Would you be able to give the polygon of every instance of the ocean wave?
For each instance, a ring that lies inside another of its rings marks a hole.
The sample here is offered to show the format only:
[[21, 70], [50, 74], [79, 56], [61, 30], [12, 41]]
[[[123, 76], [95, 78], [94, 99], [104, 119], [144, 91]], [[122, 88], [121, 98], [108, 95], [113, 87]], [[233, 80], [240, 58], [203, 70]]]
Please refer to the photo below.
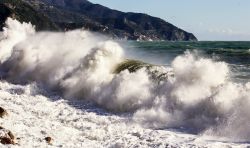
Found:
[[150, 64], [134, 60], [127, 60], [124, 49], [116, 42], [108, 39], [101, 35], [82, 30], [76, 30], [62, 33], [44, 32], [36, 32], [33, 25], [25, 23], [20, 23], [16, 20], [8, 19], [1, 38], [0, 45], [1, 77], [6, 80], [11, 82], [20, 84], [34, 82], [41, 84], [48, 89], [56, 91], [69, 99], [74, 98], [84, 99], [94, 102], [102, 107], [114, 112], [129, 112], [133, 114], [133, 120], [144, 126], [151, 128], [185, 128], [198, 133], [203, 133], [224, 136], [242, 140], [250, 140], [250, 129], [249, 125], [250, 119], [250, 114], [248, 110], [250, 106], [250, 83], [243, 84], [235, 83], [230, 80], [230, 70], [228, 64], [199, 56], [199, 54], [187, 51], [186, 53], [175, 58], [170, 67]]

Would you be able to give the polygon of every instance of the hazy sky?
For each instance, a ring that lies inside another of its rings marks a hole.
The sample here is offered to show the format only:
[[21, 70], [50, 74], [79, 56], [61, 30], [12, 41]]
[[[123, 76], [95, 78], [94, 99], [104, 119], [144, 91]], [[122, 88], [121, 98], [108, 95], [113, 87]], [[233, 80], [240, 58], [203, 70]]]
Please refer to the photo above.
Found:
[[159, 17], [187, 31], [192, 32], [200, 40], [246, 40], [250, 41], [250, 0], [88, 0], [94, 3], [98, 3], [111, 8], [127, 12], [139, 12], [146, 13], [150, 15]]

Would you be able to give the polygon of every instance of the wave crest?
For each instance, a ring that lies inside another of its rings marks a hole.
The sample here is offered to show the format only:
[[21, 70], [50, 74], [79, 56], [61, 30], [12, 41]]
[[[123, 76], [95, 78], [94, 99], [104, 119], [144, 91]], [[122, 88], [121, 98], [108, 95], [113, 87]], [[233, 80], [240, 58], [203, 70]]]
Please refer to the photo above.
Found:
[[133, 112], [133, 120], [151, 128], [186, 128], [195, 132], [201, 132], [249, 140], [250, 134], [250, 129], [249, 125], [250, 117], [248, 110], [250, 106], [250, 84], [238, 84], [230, 81], [230, 71], [228, 65], [224, 62], [216, 62], [210, 59], [203, 58], [191, 52], [187, 52], [183, 55], [177, 57], [172, 63], [170, 67], [159, 66], [131, 60], [125, 61], [126, 57], [122, 48], [118, 43], [107, 39], [104, 36], [86, 31], [78, 30], [63, 33], [43, 32], [35, 32], [33, 25], [24, 23], [22, 24], [14, 20], [8, 19], [7, 26], [4, 30], [0, 43], [0, 58], [1, 64], [0, 69], [2, 78], [17, 83], [28, 83], [34, 81], [50, 89], [60, 92], [67, 98], [80, 98], [92, 101], [109, 110], [123, 112]]

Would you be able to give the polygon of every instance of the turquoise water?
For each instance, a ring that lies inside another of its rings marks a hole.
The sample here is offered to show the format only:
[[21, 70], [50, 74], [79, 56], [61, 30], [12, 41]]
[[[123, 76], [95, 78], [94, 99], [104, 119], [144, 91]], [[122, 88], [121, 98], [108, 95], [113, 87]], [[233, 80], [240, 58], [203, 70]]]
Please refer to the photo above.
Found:
[[[230, 66], [231, 72], [231, 76], [233, 80], [243, 82], [248, 82], [250, 79], [250, 42], [225, 42], [219, 41], [221, 42], [205, 41], [199, 42], [131, 42], [125, 45], [130, 58], [136, 58], [148, 62], [155, 64], [166, 65], [170, 65], [173, 60], [176, 56], [184, 54], [184, 52], [189, 51], [197, 53], [200, 56], [206, 58], [211, 58], [216, 61], [221, 61], [226, 62]], [[132, 54], [136, 53], [136, 55]]]

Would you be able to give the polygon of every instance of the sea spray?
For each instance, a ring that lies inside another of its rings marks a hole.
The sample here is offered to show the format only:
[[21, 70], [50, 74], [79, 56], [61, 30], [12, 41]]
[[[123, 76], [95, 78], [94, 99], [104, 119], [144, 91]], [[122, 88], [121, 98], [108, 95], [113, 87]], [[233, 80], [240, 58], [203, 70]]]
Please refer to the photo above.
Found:
[[189, 52], [186, 52], [184, 56], [179, 56], [172, 62], [172, 66], [175, 76], [173, 81], [165, 81], [153, 91], [155, 104], [149, 108], [143, 108], [138, 110], [134, 115], [134, 119], [147, 127], [156, 128], [177, 128], [181, 127], [198, 133], [202, 133], [225, 136], [240, 140], [249, 140], [250, 130], [249, 126], [250, 114], [248, 113], [250, 97], [249, 88], [249, 83], [241, 84], [234, 83], [230, 81], [229, 72], [229, 68], [225, 62], [215, 62], [210, 59], [205, 59]]
[[76, 30], [62, 33], [44, 32], [35, 32], [33, 26], [25, 23], [21, 24], [15, 20], [8, 19], [0, 44], [1, 65], [0, 68], [2, 77], [11, 82], [18, 83], [27, 83], [34, 82], [42, 84], [46, 88], [57, 91], [69, 99], [74, 98], [86, 99], [96, 103], [104, 108], [117, 112], [129, 112], [133, 113], [133, 119], [142, 125], [151, 128], [178, 128], [182, 127], [198, 133], [214, 134], [244, 140], [249, 140], [250, 134], [250, 126], [249, 128], [250, 116], [248, 109], [250, 106], [250, 84], [236, 84], [230, 80], [230, 71], [226, 62], [216, 62], [211, 59], [204, 58], [191, 52], [187, 52], [183, 55], [177, 57], [172, 63], [170, 67], [159, 68], [155, 71], [169, 75], [157, 81], [149, 74], [148, 67], [141, 67], [132, 71], [126, 68], [118, 71], [116, 71], [117, 66], [124, 62], [127, 57], [119, 44], [106, 38], [102, 35], [82, 30]]
[[1, 34], [1, 38], [0, 49], [4, 49], [6, 50], [1, 50], [0, 57], [0, 62], [2, 63], [10, 57], [12, 51], [14, 46], [21, 41], [26, 39], [26, 37], [35, 33], [34, 27], [29, 23], [24, 23], [22, 24], [16, 20], [13, 20], [9, 18], [6, 20], [6, 24], [7, 26], [2, 29], [4, 30]]

